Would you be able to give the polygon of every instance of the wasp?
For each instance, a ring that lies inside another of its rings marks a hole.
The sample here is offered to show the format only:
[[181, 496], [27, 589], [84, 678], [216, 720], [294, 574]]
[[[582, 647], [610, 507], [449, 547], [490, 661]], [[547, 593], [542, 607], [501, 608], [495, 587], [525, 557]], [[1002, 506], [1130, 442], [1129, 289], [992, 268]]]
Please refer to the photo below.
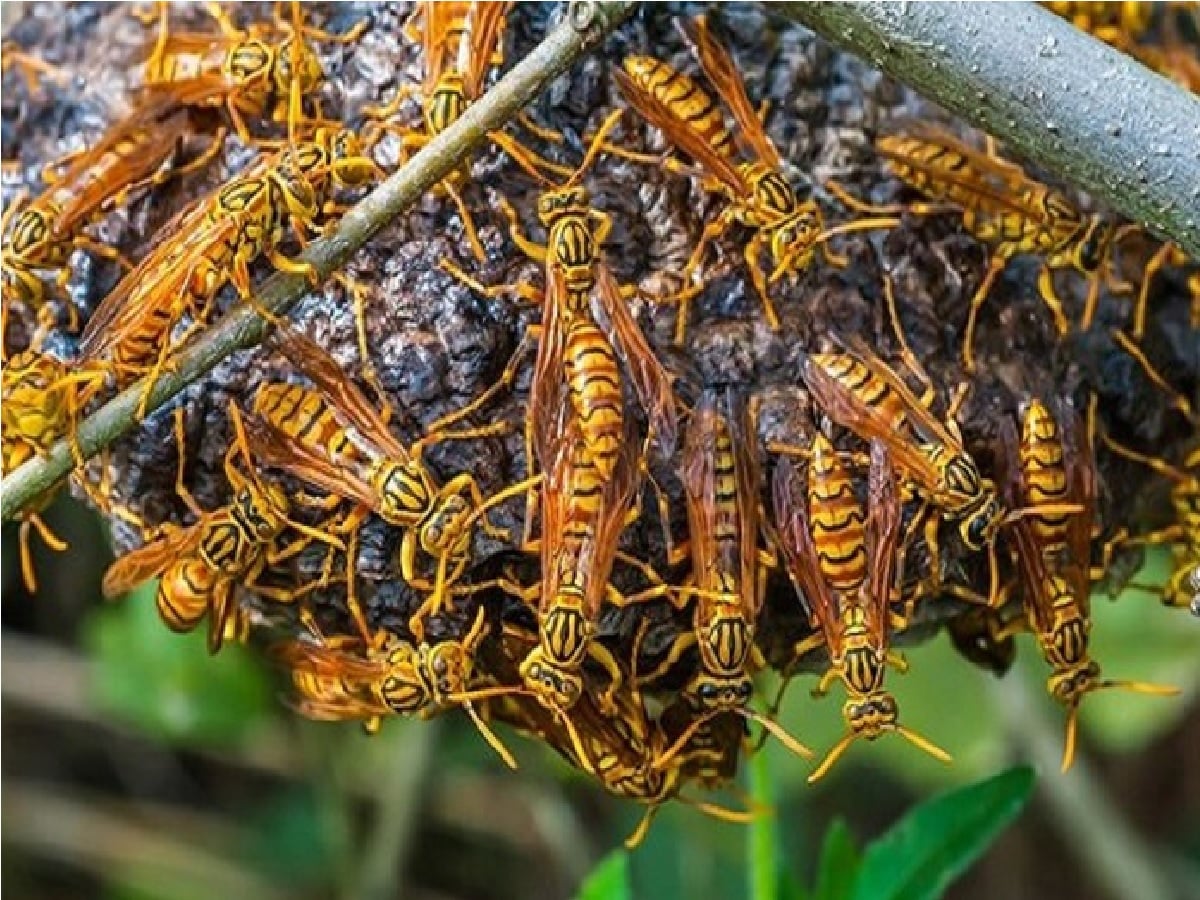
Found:
[[[827, 242], [836, 234], [895, 225], [896, 218], [869, 219], [827, 229], [819, 206], [812, 200], [800, 201], [784, 173], [782, 159], [751, 102], [732, 57], [710, 32], [706, 17], [691, 22], [678, 22], [682, 33], [695, 52], [707, 78], [734, 117], [736, 132], [728, 127], [723, 109], [696, 81], [662, 61], [648, 56], [630, 56], [615, 73], [618, 86], [630, 104], [674, 145], [702, 168], [704, 189], [724, 196], [727, 206], [706, 227], [684, 270], [691, 280], [700, 273], [707, 246], [738, 222], [754, 231], [745, 247], [744, 257], [770, 328], [779, 330], [779, 318], [769, 295], [770, 287], [784, 275], [808, 268], [819, 246], [830, 264], [845, 265], [846, 261], [832, 252]], [[689, 288], [679, 295], [675, 342], [682, 345], [688, 321], [688, 303], [699, 289]], [[769, 250], [773, 268], [769, 273], [760, 260], [763, 253]]]
[[389, 632], [379, 631], [373, 641], [364, 645], [360, 637], [340, 636], [294, 639], [274, 648], [274, 656], [289, 669], [297, 698], [295, 708], [309, 719], [333, 721], [361, 719], [368, 733], [376, 733], [383, 716], [425, 714], [457, 704], [467, 712], [480, 733], [510, 768], [517, 768], [514, 758], [475, 708], [475, 702], [494, 694], [489, 689], [471, 690], [470, 683], [477, 649], [490, 631], [484, 608], [480, 606], [470, 630], [460, 640], [450, 639], [431, 645], [423, 642], [416, 646]]
[[[482, 438], [499, 434], [508, 424], [448, 431], [449, 425], [462, 418], [466, 410], [459, 410], [431, 425], [426, 440], [409, 450], [389, 431], [390, 410], [379, 412], [324, 349], [300, 333], [285, 328], [276, 333], [277, 346], [313, 384], [313, 388], [281, 383], [264, 383], [255, 395], [248, 433], [255, 457], [327, 492], [327, 499], [311, 501], [331, 508], [347, 498], [360, 506], [353, 518], [357, 523], [368, 510], [404, 530], [399, 559], [403, 581], [419, 590], [431, 592], [430, 606], [445, 603], [444, 587], [457, 581], [469, 564], [474, 522], [479, 520], [488, 533], [504, 539], [506, 533], [491, 526], [481, 513], [531, 487], [532, 481], [518, 482], [486, 500], [473, 476], [464, 472], [441, 486], [420, 457], [425, 446], [434, 440]], [[437, 573], [433, 582], [421, 575], [417, 563], [419, 551], [436, 560]], [[365, 640], [370, 632], [352, 591], [349, 604]], [[421, 633], [424, 608], [411, 622], [414, 632]], [[353, 546], [347, 559], [356, 557]]]
[[[137, 413], [143, 417], [155, 381], [174, 347], [179, 346], [206, 321], [218, 291], [230, 281], [244, 300], [251, 297], [250, 263], [264, 255], [278, 270], [303, 275], [313, 281], [317, 274], [309, 264], [288, 258], [277, 249], [289, 220], [294, 228], [313, 227], [332, 183], [346, 188], [362, 185], [375, 173], [374, 164], [361, 155], [356, 138], [350, 131], [319, 128], [310, 139], [284, 149], [208, 197], [198, 200], [181, 212], [161, 231], [156, 248], [110, 292], [85, 327], [80, 344], [80, 365], [97, 373], [93, 394], [107, 373], [113, 375], [119, 388], [147, 372], [150, 376]], [[172, 339], [172, 329], [187, 313], [193, 321], [182, 337]]]
[[537, 244], [522, 233], [516, 213], [505, 200], [500, 205], [510, 221], [512, 238], [522, 252], [545, 266], [545, 288], [540, 294], [528, 285], [485, 287], [447, 263], [444, 267], [475, 290], [488, 296], [499, 296], [512, 291], [542, 304], [542, 325], [528, 329], [496, 386], [512, 384], [529, 341], [539, 339], [529, 398], [526, 434], [527, 451], [547, 470], [557, 453], [560, 406], [566, 396], [589, 463], [601, 478], [612, 478], [618, 465], [627, 421], [623, 386], [627, 377], [649, 420], [649, 433], [665, 455], [669, 455], [677, 441], [678, 425], [672, 381], [629, 310], [629, 291], [618, 284], [604, 258], [602, 248], [613, 226], [610, 218], [592, 205], [591, 194], [580, 180], [604, 147], [606, 134], [618, 123], [621, 111], [613, 112], [594, 136], [583, 162], [566, 184], [547, 188], [538, 199], [537, 216], [548, 232], [546, 245]]
[[[179, 455], [175, 489], [197, 521], [188, 526], [167, 526], [161, 536], [118, 559], [107, 571], [101, 584], [105, 597], [116, 598], [150, 578], [161, 576], [156, 596], [157, 611], [168, 628], [176, 632], [192, 632], [207, 615], [209, 652], [217, 653], [227, 637], [244, 635], [248, 626], [244, 610], [236, 603], [235, 592], [240, 586], [279, 603], [293, 603], [299, 595], [296, 591], [257, 583], [264, 571], [293, 558], [316, 540], [344, 550], [338, 537], [289, 518], [290, 504], [286, 493], [276, 484], [261, 481], [255, 474], [243, 421], [235, 404], [228, 411], [234, 440], [225, 458], [225, 473], [234, 494], [228, 505], [205, 512], [184, 484], [183, 416], [176, 414], [175, 431]], [[286, 545], [276, 543], [288, 528], [300, 535]], [[249, 473], [243, 476], [232, 460], [240, 453]]]
[[[622, 682], [623, 688], [601, 699], [583, 690], [569, 711], [549, 708], [540, 702], [526, 702], [523, 693], [515, 692], [496, 711], [498, 716], [545, 742], [576, 768], [596, 779], [608, 793], [646, 805], [646, 813], [624, 844], [632, 850], [642, 842], [659, 808], [674, 798], [724, 822], [747, 823], [751, 815], [681, 794], [694, 764], [708, 764], [707, 751], [699, 758], [689, 746], [685, 752], [674, 754], [670, 765], [659, 765], [667, 749], [667, 732], [648, 716], [636, 672]], [[528, 647], [538, 639], [507, 623], [504, 630], [505, 643], [513, 646], [513, 653], [528, 655]], [[645, 630], [643, 626], [635, 637], [635, 661]]]
[[[0, 373], [3, 400], [0, 404], [2, 471], [7, 474], [35, 456], [44, 455], [66, 430], [73, 419], [69, 392], [60, 389], [69, 377], [69, 365], [53, 356], [28, 349], [10, 357]], [[31, 594], [38, 590], [30, 540], [35, 531], [46, 546], [57, 552], [67, 550], [67, 543], [56, 536], [40, 515], [56, 493], [52, 492], [39, 501], [35, 507], [23, 514], [19, 534], [21, 572], [26, 589]]]
[[660, 768], [697, 736], [711, 743], [711, 734], [699, 735], [717, 718], [728, 712], [759, 723], [797, 754], [811, 758], [811, 753], [773, 721], [748, 707], [754, 689], [750, 671], [763, 665], [753, 639], [765, 588], [762, 572], [775, 563], [773, 557], [758, 548], [762, 525], [755, 435], [747, 406], [731, 388], [706, 391], [692, 411], [683, 451], [681, 474], [686, 496], [692, 566], [691, 580], [675, 594], [680, 602], [695, 597], [693, 631], [676, 641], [662, 666], [669, 667], [688, 646], [697, 646], [701, 667], [680, 694], [695, 712], [691, 722], [658, 761]]
[[[908, 664], [889, 647], [890, 616], [889, 605], [901, 562], [899, 549], [901, 504], [888, 446], [880, 439], [871, 440], [865, 533], [868, 564], [867, 576], [855, 590], [836, 590], [825, 576], [812, 525], [824, 514], [822, 509], [811, 509], [794, 462], [787, 456], [780, 457], [772, 482], [774, 521], [788, 573], [803, 600], [816, 634], [795, 646], [796, 657], [823, 643], [829, 652], [830, 666], [813, 693], [823, 695], [831, 681], [840, 676], [849, 695], [842, 709], [849, 730], [808, 778], [811, 783], [822, 777], [856, 738], [876, 739], [886, 732], [897, 732], [919, 748], [945, 763], [950, 759], [946, 752], [898, 722], [898, 705], [883, 683], [888, 664], [904, 672]], [[821, 451], [820, 446], [812, 448], [814, 459]]]
[[[161, 102], [142, 107], [105, 133], [96, 144], [70, 159], [61, 173], [45, 173], [50, 187], [26, 206], [15, 203], [5, 212], [2, 260], [6, 311], [14, 300], [38, 312], [40, 328], [43, 332], [51, 327], [46, 289], [37, 271], [57, 271], [60, 291], [66, 285], [70, 255], [76, 250], [85, 250], [128, 266], [116, 250], [91, 238], [83, 230], [106, 212], [122, 204], [131, 193], [152, 188], [169, 178], [204, 167], [222, 147], [219, 135], [204, 153], [184, 166], [163, 168], [187, 137], [190, 129], [188, 112], [174, 104]], [[78, 315], [74, 304], [67, 303], [71, 331], [78, 330]]]
[[[511, 2], [421, 2], [416, 7], [421, 19], [420, 40], [424, 50], [424, 77], [422, 85], [403, 85], [386, 105], [364, 107], [364, 114], [376, 119], [391, 120], [404, 102], [419, 91], [422, 101], [423, 130], [412, 130], [387, 121], [382, 128], [397, 133], [402, 149], [406, 151], [419, 150], [460, 118], [469, 106], [482, 95], [489, 72], [503, 63], [502, 38]], [[486, 255], [462, 192], [470, 177], [469, 161], [441, 182], [441, 187], [456, 206], [469, 244], [476, 259], [483, 261]], [[500, 132], [491, 132], [488, 137], [504, 150], [513, 150], [519, 159], [534, 156], [527, 148], [518, 147], [512, 139]], [[555, 169], [560, 167], [539, 158], [541, 165]], [[547, 129], [534, 129], [543, 136], [552, 135]]]
[[1046, 408], [1033, 402], [1026, 409], [1019, 436], [1011, 417], [1001, 422], [1002, 463], [1006, 501], [1014, 507], [1033, 503], [1047, 485], [1062, 486], [1063, 492], [1079, 510], [1066, 522], [1048, 521], [1039, 515], [1025, 515], [1010, 524], [1026, 619], [1052, 672], [1046, 686], [1050, 694], [1068, 709], [1068, 726], [1062, 766], [1066, 772], [1074, 758], [1079, 704], [1088, 693], [1115, 687], [1141, 693], [1164, 695], [1177, 693], [1177, 689], [1140, 682], [1101, 680], [1099, 665], [1089, 656], [1091, 531], [1096, 501], [1096, 473], [1090, 444], [1075, 413], [1061, 408], [1056, 424], [1057, 438], [1046, 440]]
[[345, 34], [336, 35], [303, 24], [299, 3], [292, 3], [292, 23], [279, 22], [276, 27], [257, 23], [244, 30], [237, 27], [217, 3], [205, 4], [205, 9], [218, 26], [218, 32], [172, 32], [169, 26], [169, 4], [159, 4], [157, 39], [143, 68], [141, 97], [147, 100], [161, 99], [183, 106], [224, 106], [240, 139], [247, 144], [264, 143], [252, 135], [245, 118], [269, 116], [276, 121], [287, 119], [290, 137], [301, 120], [301, 99], [314, 93], [325, 76], [316, 51], [304, 36], [335, 43], [352, 43], [368, 26], [364, 20]]
[[880, 136], [875, 145], [895, 175], [907, 186], [925, 196], [929, 202], [880, 207], [860, 202], [832, 183], [829, 189], [851, 208], [876, 215], [897, 215], [906, 210], [921, 215], [952, 212], [961, 215], [963, 226], [971, 235], [993, 248], [987, 269], [970, 302], [962, 349], [963, 366], [972, 374], [976, 369], [973, 347], [977, 316], [991, 289], [1012, 258], [1023, 253], [1044, 256], [1038, 280], [1038, 292], [1052, 314], [1058, 334], [1065, 335], [1071, 328], [1053, 284], [1054, 271], [1072, 268], [1088, 277], [1089, 289], [1080, 327], [1085, 331], [1091, 326], [1102, 282], [1111, 282], [1111, 250], [1119, 231], [1098, 214], [1085, 215], [1064, 194], [1033, 179], [1018, 166], [997, 156], [990, 144], [987, 153], [976, 150], [954, 136], [928, 125], [912, 133]]
[[[969, 550], [988, 549], [990, 556], [1006, 511], [997, 496], [995, 483], [981, 474], [975, 461], [966, 451], [954, 417], [963, 394], [952, 403], [944, 423], [930, 412], [931, 397], [918, 398], [895, 372], [863, 346], [855, 353], [839, 351], [809, 355], [802, 369], [804, 380], [820, 408], [835, 422], [866, 440], [881, 440], [887, 445], [895, 467], [925, 495], [926, 502], [947, 518], [958, 522], [959, 536]], [[926, 519], [926, 538], [932, 559], [931, 572], [938, 574], [937, 517]], [[997, 571], [992, 559], [993, 580]]]

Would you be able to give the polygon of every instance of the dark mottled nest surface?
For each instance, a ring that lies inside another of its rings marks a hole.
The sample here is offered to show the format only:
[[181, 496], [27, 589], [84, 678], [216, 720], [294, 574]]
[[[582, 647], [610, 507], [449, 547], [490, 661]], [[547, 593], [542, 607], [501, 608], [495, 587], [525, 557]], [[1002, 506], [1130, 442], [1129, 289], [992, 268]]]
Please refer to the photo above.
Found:
[[[641, 305], [638, 317], [689, 398], [708, 384], [733, 383], [762, 398], [761, 437], [807, 441], [814, 417], [798, 374], [803, 353], [828, 347], [833, 335], [857, 336], [893, 361], [895, 345], [880, 298], [881, 271], [894, 273], [906, 335], [945, 397], [965, 377], [958, 360], [968, 301], [984, 270], [987, 252], [949, 217], [909, 218], [894, 231], [846, 238], [839, 245], [852, 263], [839, 271], [820, 261], [775, 295], [784, 328], [770, 332], [741, 262], [739, 233], [725, 240], [705, 293], [695, 304], [686, 349], [670, 347], [674, 311]], [[432, 193], [357, 256], [349, 273], [370, 287], [367, 321], [373, 360], [406, 438], [417, 439], [424, 424], [470, 400], [498, 376], [537, 310], [478, 297], [438, 269], [439, 260], [450, 258], [489, 284], [542, 277], [509, 243], [496, 202], [502, 194], [524, 213], [526, 225], [540, 236], [531, 212], [538, 187], [500, 153], [477, 156], [468, 196], [490, 256], [482, 268], [471, 257], [452, 203]], [[1173, 459], [1193, 429], [1113, 343], [1107, 330], [1126, 323], [1128, 299], [1104, 297], [1095, 329], [1060, 342], [1035, 288], [1036, 261], [1023, 259], [1010, 266], [982, 313], [976, 347], [981, 368], [960, 419], [968, 447], [990, 472], [998, 422], [1029, 395], [1067, 398], [1081, 409], [1094, 391], [1105, 427], [1125, 440]], [[872, 137], [898, 120], [940, 115], [900, 86], [806, 32], [746, 3], [721, 9], [725, 30], [752, 97], [770, 100], [769, 128], [802, 194], [834, 177], [861, 195], [883, 200], [902, 195], [872, 150]], [[6, 200], [20, 186], [37, 189], [37, 171], [49, 160], [92, 139], [121, 111], [149, 34], [125, 6], [30, 4], [8, 35], [72, 75], [70, 84], [33, 91], [6, 72], [3, 113], [4, 156], [19, 161], [22, 179], [5, 181]], [[607, 255], [620, 280], [658, 291], [670, 285], [716, 204], [686, 181], [646, 167], [606, 158], [587, 179], [598, 204], [615, 220]], [[322, 45], [327, 80], [321, 95], [326, 113], [357, 126], [362, 105], [387, 99], [398, 84], [419, 80], [422, 53], [401, 34], [407, 4], [305, 5], [318, 25], [337, 32], [368, 16], [372, 27], [352, 47]], [[697, 68], [671, 25], [679, 9], [649, 4], [597, 52], [554, 83], [532, 109], [535, 119], [568, 135], [562, 161], [578, 161], [580, 136], [593, 130], [617, 100], [609, 69], [628, 52], [651, 52], [693, 73]], [[229, 499], [221, 465], [228, 441], [225, 405], [231, 397], [247, 403], [261, 380], [298, 377], [275, 352], [260, 349], [236, 354], [175, 401], [187, 410], [186, 479], [203, 506], [215, 506]], [[152, 523], [179, 521], [187, 513], [172, 489], [177, 459], [169, 410], [162, 410], [117, 446], [110, 461], [120, 500]], [[218, 167], [169, 184], [104, 221], [99, 234], [136, 258], [154, 243], [154, 230], [192, 198], [219, 185], [252, 157], [231, 137]], [[1200, 364], [1200, 337], [1187, 327], [1187, 298], [1178, 272], [1157, 281], [1146, 351], [1180, 390], [1195, 392]], [[358, 570], [374, 624], [400, 628], [415, 600], [394, 571], [396, 532], [374, 520], [365, 526]], [[1098, 451], [1105, 494], [1100, 519], [1107, 532], [1119, 524], [1150, 524], [1165, 512], [1165, 488], [1144, 469]], [[487, 494], [525, 476], [520, 434], [508, 438], [435, 447], [428, 458], [442, 477], [470, 470]], [[352, 372], [357, 371], [353, 313], [341, 290], [332, 286], [305, 299], [296, 314], [302, 326]], [[789, 585], [774, 582], [760, 636], [775, 661], [805, 627]], [[520, 4], [509, 20], [507, 59], [520, 59], [561, 13], [558, 4]], [[71, 295], [85, 313], [93, 309], [118, 273], [77, 256]], [[944, 528], [945, 577], [983, 589], [984, 560], [964, 557], [951, 528]], [[661, 527], [650, 509], [625, 537], [629, 550], [661, 563]], [[476, 542], [477, 578], [515, 560], [515, 548], [481, 536]], [[315, 598], [323, 623], [345, 628], [342, 592], [329, 589]], [[497, 402], [492, 415], [521, 422], [528, 365], [513, 395]], [[630, 116], [618, 140], [658, 150], [658, 138]], [[662, 607], [648, 648], [661, 647], [684, 622]], [[1064, 274], [1057, 281], [1073, 320], [1082, 306], [1083, 281]], [[655, 473], [673, 499], [675, 534], [684, 530], [679, 481], [664, 468]], [[318, 550], [273, 578], [308, 581], [321, 566]], [[512, 502], [495, 518], [519, 536], [522, 505]], [[628, 635], [628, 613], [606, 618], [602, 631]], [[113, 523], [119, 550], [139, 541], [127, 526]], [[919, 576], [926, 560], [919, 544], [910, 553], [906, 571]], [[271, 621], [284, 622], [290, 613], [278, 607], [261, 610]], [[944, 617], [948, 604], [923, 604], [928, 616]], [[380, 163], [394, 163], [387, 141], [376, 150]], [[846, 211], [827, 203], [827, 219], [842, 221]], [[172, 8], [178, 22], [198, 13]], [[9, 337], [20, 346], [20, 324]]]

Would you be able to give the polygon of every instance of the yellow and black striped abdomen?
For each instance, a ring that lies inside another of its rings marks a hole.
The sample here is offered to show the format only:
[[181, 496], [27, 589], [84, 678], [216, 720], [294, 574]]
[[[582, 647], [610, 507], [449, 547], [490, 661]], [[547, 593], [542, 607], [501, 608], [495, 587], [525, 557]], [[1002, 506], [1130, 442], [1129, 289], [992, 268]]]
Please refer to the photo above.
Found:
[[[1023, 418], [1020, 448], [1020, 462], [1025, 493], [1024, 501], [1030, 505], [1059, 504], [1068, 502], [1068, 487], [1061, 433], [1058, 424], [1047, 408], [1040, 401], [1032, 400]], [[1031, 524], [1045, 551], [1057, 549], [1066, 543], [1070, 516], [1066, 513], [1039, 513], [1032, 516]]]
[[193, 630], [208, 612], [211, 594], [219, 577], [212, 567], [198, 555], [191, 554], [178, 559], [168, 567], [161, 577], [156, 597], [156, 604], [160, 617], [170, 630], [181, 633]]
[[261, 385], [254, 397], [253, 412], [296, 442], [319, 449], [331, 459], [348, 461], [359, 458], [360, 454], [343, 427], [339, 423], [333, 410], [317, 391], [298, 385], [272, 382]]
[[813, 439], [808, 479], [808, 499], [813, 539], [822, 573], [827, 581], [836, 591], [849, 593], [858, 590], [866, 579], [867, 557], [864, 510], [855, 493], [849, 474], [828, 439], [819, 433]]
[[664, 62], [649, 56], [631, 56], [624, 61], [624, 69], [637, 86], [657, 100], [677, 117], [683, 126], [703, 137], [714, 150], [731, 161], [736, 159], [736, 147], [732, 133], [727, 125], [722, 111], [713, 98], [690, 77], [674, 69]]
[[[589, 469], [602, 478], [611, 477], [617, 461], [624, 430], [624, 414], [620, 370], [614, 349], [603, 331], [589, 319], [576, 317], [568, 324], [564, 350], [564, 361], [572, 406], [578, 421]], [[586, 480], [586, 473], [578, 468], [575, 476]]]
[[878, 146], [896, 177], [931, 200], [950, 202], [966, 207], [974, 207], [977, 202], [977, 193], [969, 189], [968, 183], [976, 177], [966, 156], [954, 149], [932, 142], [906, 136], [887, 136], [879, 139]]
[[862, 362], [849, 354], [829, 353], [812, 355], [812, 361], [823, 369], [828, 376], [841, 385], [843, 389], [856, 397], [861, 404], [874, 410], [886, 420], [897, 433], [910, 430], [909, 418], [903, 401], [885, 380], [877, 376]]

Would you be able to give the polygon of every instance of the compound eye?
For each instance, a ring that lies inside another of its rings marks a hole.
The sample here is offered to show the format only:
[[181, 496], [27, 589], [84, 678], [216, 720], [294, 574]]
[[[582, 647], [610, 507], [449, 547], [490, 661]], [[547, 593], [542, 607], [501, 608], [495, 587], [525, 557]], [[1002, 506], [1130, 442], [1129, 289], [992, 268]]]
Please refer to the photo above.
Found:
[[986, 541], [987, 527], [987, 520], [982, 517], [978, 517], [972, 521], [968, 527], [967, 536], [967, 540], [970, 548], [975, 549], [982, 547]]

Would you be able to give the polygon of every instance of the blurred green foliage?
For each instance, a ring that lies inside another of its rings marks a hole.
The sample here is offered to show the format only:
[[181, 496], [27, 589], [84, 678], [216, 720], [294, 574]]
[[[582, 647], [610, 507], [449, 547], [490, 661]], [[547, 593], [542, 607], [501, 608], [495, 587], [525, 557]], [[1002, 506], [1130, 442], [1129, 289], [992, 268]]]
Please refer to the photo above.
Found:
[[[818, 862], [815, 883], [810, 891], [798, 887], [794, 878], [780, 871], [775, 853], [771, 851], [775, 826], [773, 813], [762, 814], [751, 827], [751, 846], [758, 850], [750, 855], [749, 894], [754, 900], [936, 900], [971, 865], [1020, 814], [1032, 793], [1035, 779], [1032, 769], [1020, 767], [958, 790], [948, 792], [917, 805], [884, 834], [859, 851], [847, 825], [836, 818], [826, 832]], [[635, 898], [665, 896], [661, 885], [647, 885], [635, 891], [625, 852], [615, 852], [606, 857], [586, 879], [578, 895], [579, 900], [631, 900]], [[764, 770], [752, 776], [756, 801], [769, 791]]]
[[154, 604], [157, 581], [148, 582], [132, 592], [115, 606], [97, 611], [86, 624], [82, 641], [93, 659], [95, 674], [92, 687], [97, 705], [116, 719], [132, 723], [147, 734], [173, 744], [232, 745], [248, 735], [275, 704], [265, 671], [248, 649], [238, 646], [227, 647], [215, 658], [207, 652], [204, 628], [180, 636], [165, 629]]

